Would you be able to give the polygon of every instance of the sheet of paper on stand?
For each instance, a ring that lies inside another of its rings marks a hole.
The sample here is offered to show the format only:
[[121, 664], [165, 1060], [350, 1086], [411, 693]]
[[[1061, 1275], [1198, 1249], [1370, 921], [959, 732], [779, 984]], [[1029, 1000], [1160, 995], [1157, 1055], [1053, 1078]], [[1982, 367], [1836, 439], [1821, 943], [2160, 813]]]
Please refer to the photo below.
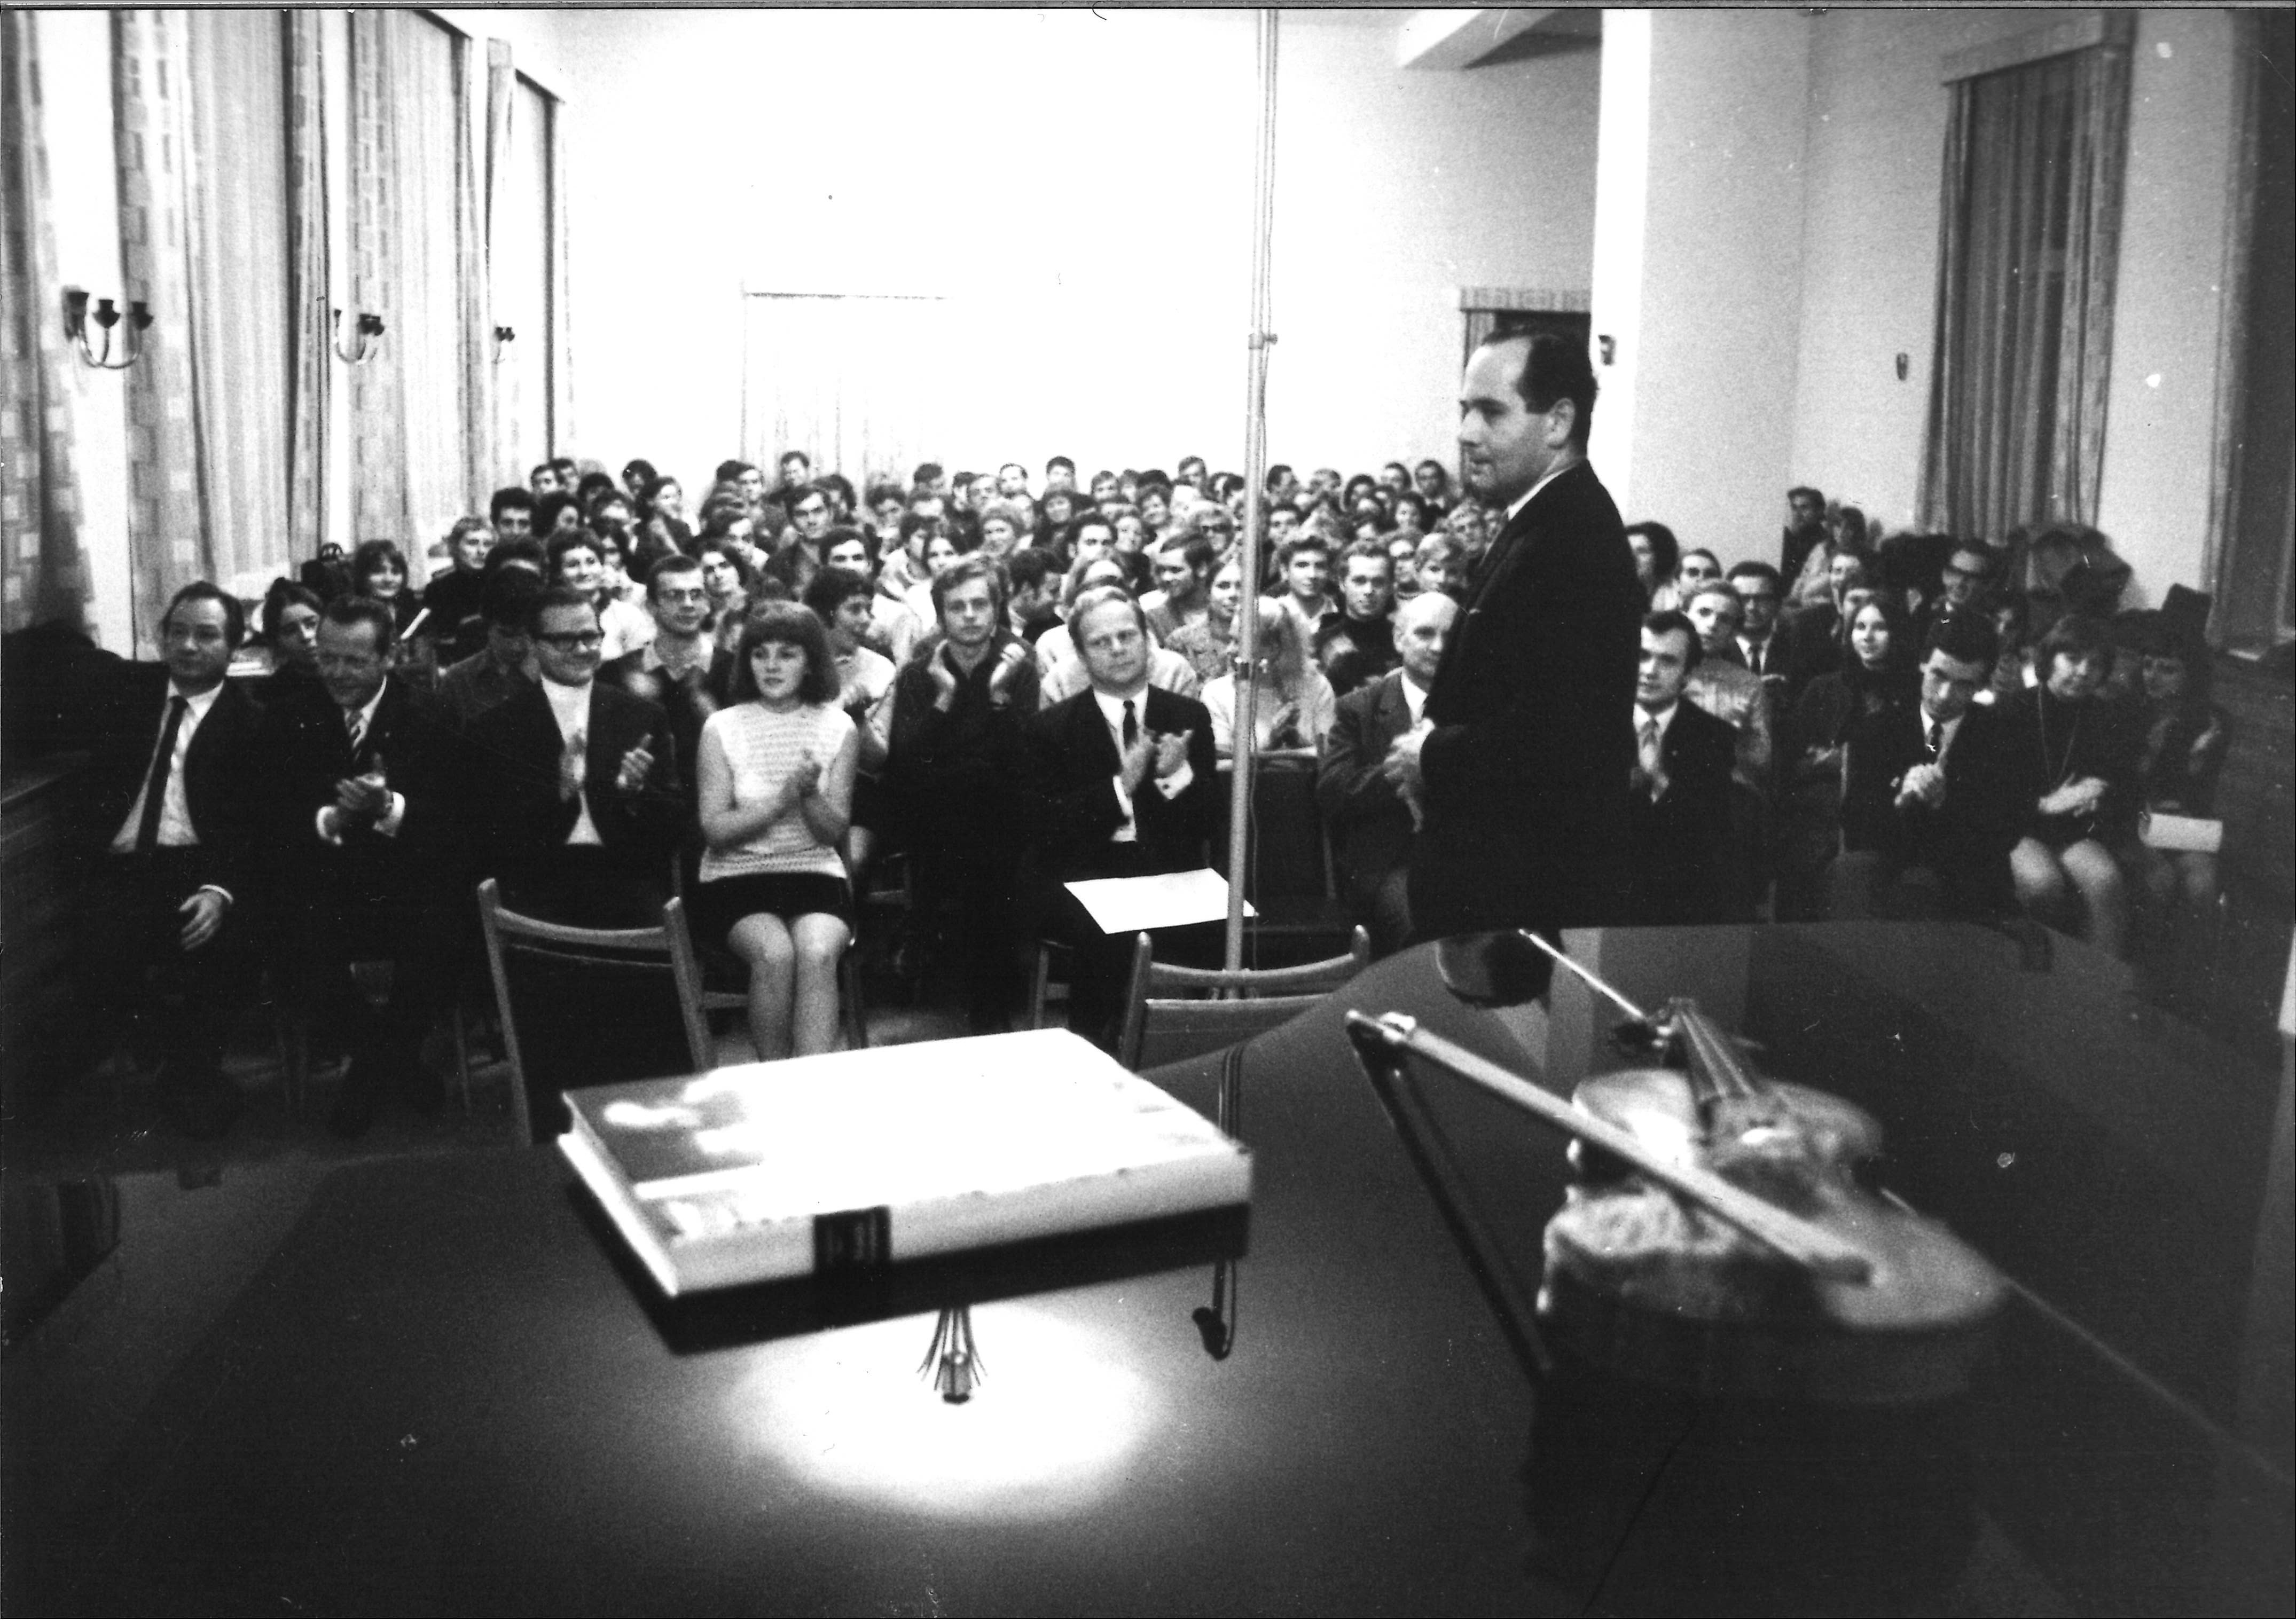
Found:
[[[1070, 882], [1066, 887], [1086, 908], [1103, 932], [1111, 935], [1134, 933], [1158, 929], [1224, 920], [1227, 915], [1228, 890], [1225, 878], [1216, 871], [1207, 868], [1190, 871]], [[1256, 909], [1246, 902], [1244, 916], [1257, 916]]]

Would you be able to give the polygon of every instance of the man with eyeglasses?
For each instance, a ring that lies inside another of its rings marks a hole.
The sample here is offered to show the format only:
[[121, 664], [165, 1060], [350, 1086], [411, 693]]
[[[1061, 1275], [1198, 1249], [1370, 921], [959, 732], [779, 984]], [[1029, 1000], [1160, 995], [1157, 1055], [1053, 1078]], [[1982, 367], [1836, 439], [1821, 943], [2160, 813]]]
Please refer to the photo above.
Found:
[[[595, 610], [580, 593], [560, 585], [536, 597], [529, 624], [540, 681], [483, 716], [470, 730], [474, 798], [485, 861], [510, 909], [586, 928], [643, 927], [657, 923], [668, 890], [668, 860], [684, 825], [685, 801], [680, 790], [676, 744], [664, 708], [598, 678], [603, 639]], [[698, 577], [668, 572], [663, 578], [694, 581]]]
[[[677, 761], [695, 760], [701, 731], [709, 716], [729, 700], [734, 660], [731, 649], [718, 646], [709, 628], [710, 607], [699, 560], [676, 553], [658, 560], [648, 577], [649, 602], [656, 632], [652, 642], [601, 666], [600, 678], [608, 685], [660, 706], [668, 716]], [[690, 806], [695, 789], [690, 769], [681, 773]]]
[[[432, 698], [395, 673], [396, 628], [390, 608], [371, 598], [341, 597], [324, 608], [317, 631], [317, 684], [275, 704], [267, 715], [264, 749], [275, 770], [271, 838], [274, 967], [290, 1007], [332, 1029], [351, 1059], [328, 1123], [338, 1136], [364, 1134], [386, 1094], [396, 1091], [418, 1113], [435, 1112], [444, 1095], [439, 1076], [421, 1064], [420, 1045], [444, 1004], [456, 969], [455, 904], [468, 891], [452, 732]], [[353, 976], [352, 963], [390, 963], [389, 996], [373, 1006]]]

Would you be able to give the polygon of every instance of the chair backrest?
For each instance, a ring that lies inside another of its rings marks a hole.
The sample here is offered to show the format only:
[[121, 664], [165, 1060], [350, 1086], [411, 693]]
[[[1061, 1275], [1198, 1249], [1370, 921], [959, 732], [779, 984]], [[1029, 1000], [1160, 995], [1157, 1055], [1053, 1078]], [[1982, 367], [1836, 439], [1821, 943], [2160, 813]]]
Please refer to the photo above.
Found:
[[1354, 929], [1348, 954], [1297, 966], [1273, 970], [1203, 970], [1155, 962], [1152, 940], [1145, 932], [1137, 937], [1126, 1012], [1118, 1043], [1119, 1061], [1137, 1071], [1225, 1048], [1282, 1025], [1349, 980], [1371, 960], [1368, 935], [1360, 925]]
[[[480, 912], [505, 1044], [512, 1072], [512, 1113], [522, 1139], [533, 1139], [527, 1077], [537, 1064], [552, 1070], [553, 1082], [591, 1084], [645, 1075], [616, 1072], [618, 1068], [647, 1068], [641, 1031], [627, 1043], [596, 1043], [588, 1026], [576, 1032], [561, 1027], [571, 988], [586, 978], [595, 978], [600, 994], [654, 978], [675, 996], [687, 1065], [695, 1071], [710, 1067], [713, 1051], [699, 998], [700, 975], [677, 898], [666, 904], [662, 926], [627, 929], [592, 929], [555, 923], [510, 911], [502, 905], [496, 880], [488, 879], [479, 887]], [[530, 976], [525, 969], [546, 972], [555, 990], [551, 1018], [540, 1025], [530, 1017], [522, 1040], [515, 992]], [[627, 1029], [631, 1021], [611, 1016], [599, 1027]], [[596, 1009], [615, 1013], [619, 1003], [610, 998]], [[540, 1062], [545, 1053], [559, 1061]]]

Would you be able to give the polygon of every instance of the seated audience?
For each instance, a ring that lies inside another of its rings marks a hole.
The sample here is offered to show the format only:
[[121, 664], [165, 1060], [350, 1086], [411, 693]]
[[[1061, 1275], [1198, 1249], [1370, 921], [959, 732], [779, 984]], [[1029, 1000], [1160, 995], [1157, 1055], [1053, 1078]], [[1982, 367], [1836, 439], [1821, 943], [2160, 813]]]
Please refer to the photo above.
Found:
[[1300, 533], [1275, 553], [1282, 589], [1273, 596], [1292, 620], [1298, 645], [1304, 649], [1311, 647], [1324, 616], [1339, 607], [1330, 593], [1332, 547], [1319, 533], [1310, 530]]
[[1735, 638], [1737, 655], [1746, 668], [1763, 681], [1769, 691], [1774, 709], [1784, 701], [1792, 659], [1792, 632], [1781, 618], [1782, 585], [1776, 569], [1759, 560], [1736, 563], [1728, 572], [1727, 581], [1737, 593], [1742, 609], [1742, 621]]
[[1232, 555], [1215, 570], [1207, 590], [1205, 617], [1178, 629], [1168, 642], [1168, 650], [1186, 659], [1201, 684], [1231, 674], [1236, 638], [1237, 609], [1242, 596], [1241, 559]]
[[1846, 631], [1847, 650], [1839, 668], [1816, 678], [1803, 692], [1781, 732], [1781, 787], [1775, 854], [1778, 882], [1776, 914], [1779, 920], [1816, 920], [1825, 915], [1824, 872], [1841, 846], [1841, 807], [1847, 742], [1852, 732], [1890, 708], [1910, 708], [1919, 701], [1919, 680], [1911, 665], [1910, 637], [1901, 615], [1887, 600], [1873, 595], [1853, 609]]
[[2112, 848], [2128, 840], [2135, 821], [2133, 765], [2123, 715], [2101, 691], [2112, 657], [2111, 640], [2102, 622], [2069, 614], [2043, 636], [2036, 650], [2037, 686], [2014, 694], [1999, 705], [1999, 712], [2019, 736], [2021, 747], [2039, 764], [2039, 790], [2030, 801], [2022, 834], [2010, 855], [2018, 896], [2030, 913], [2118, 957], [2122, 952], [2128, 916], [2127, 888]]
[[1448, 534], [1431, 536], [1419, 544], [1413, 560], [1413, 572], [1420, 591], [1440, 591], [1457, 600], [1464, 599], [1469, 579], [1466, 549], [1463, 543]]
[[1046, 631], [1060, 623], [1060, 596], [1064, 576], [1056, 552], [1034, 546], [1022, 549], [1007, 560], [1005, 569], [1008, 583], [1007, 628], [1032, 646]]
[[670, 720], [662, 707], [600, 679], [602, 637], [594, 608], [581, 592], [559, 585], [531, 598], [528, 624], [538, 681], [523, 684], [472, 722], [467, 736], [473, 806], [488, 869], [498, 879], [503, 900], [513, 911], [582, 928], [626, 928], [654, 926], [668, 893], [668, 867], [688, 812]]
[[[267, 711], [262, 740], [272, 802], [269, 833], [272, 963], [289, 1005], [325, 1023], [352, 1055], [328, 1125], [339, 1136], [363, 1134], [387, 1091], [398, 1091], [418, 1112], [433, 1112], [444, 1099], [440, 1079], [421, 1062], [420, 1045], [449, 993], [457, 966], [454, 921], [467, 892], [453, 733], [433, 699], [393, 671], [396, 630], [389, 605], [355, 595], [328, 604], [317, 631], [318, 689], [297, 693]], [[351, 965], [386, 961], [392, 966], [387, 1000], [374, 1007], [354, 979]]]
[[[1131, 935], [1106, 936], [1062, 885], [1075, 880], [1187, 871], [1203, 866], [1217, 807], [1217, 778], [1205, 706], [1150, 685], [1147, 671], [1148, 634], [1138, 604], [1111, 591], [1082, 601], [1072, 624], [1090, 687], [1037, 716], [1028, 727], [1029, 775], [1043, 912], [1054, 931], [1074, 947], [1077, 958], [1070, 980], [1070, 1027], [1104, 1047], [1112, 1046], [1134, 946]], [[1160, 940], [1162, 955], [1200, 945], [1201, 928], [1165, 932], [1190, 937]]]
[[426, 628], [437, 649], [437, 662], [443, 667], [470, 656], [482, 646], [486, 634], [482, 603], [485, 559], [496, 543], [496, 534], [488, 521], [472, 516], [456, 520], [446, 539], [451, 568], [430, 579], [422, 594], [422, 608], [428, 616]]
[[1682, 610], [1700, 634], [1702, 658], [1690, 672], [1686, 695], [1702, 709], [1730, 724], [1737, 735], [1737, 777], [1756, 794], [1767, 796], [1775, 753], [1775, 720], [1771, 698], [1763, 682], [1738, 662], [1737, 635], [1743, 621], [1743, 609], [1735, 589], [1724, 580], [1714, 580], [1698, 587], [1687, 597]]
[[675, 552], [657, 561], [648, 578], [650, 617], [656, 633], [646, 645], [601, 665], [598, 677], [607, 684], [662, 708], [668, 717], [690, 810], [698, 779], [693, 771], [703, 724], [729, 700], [736, 667], [731, 647], [721, 644], [710, 629], [711, 611], [701, 563]]
[[489, 500], [488, 521], [497, 543], [534, 538], [535, 497], [524, 487], [510, 486], [496, 491]]
[[1843, 851], [1828, 872], [1832, 916], [1843, 918], [1945, 916], [1981, 920], [2013, 913], [2017, 903], [2009, 859], [2032, 814], [2039, 776], [2021, 729], [1997, 710], [1972, 702], [1989, 674], [1997, 649], [1990, 624], [1980, 619], [1947, 619], [1933, 629], [1920, 666], [1920, 701], [1910, 708], [1882, 707], [1851, 722], [1841, 812]]
[[839, 998], [838, 967], [853, 933], [852, 896], [839, 845], [848, 830], [860, 744], [853, 721], [839, 702], [837, 675], [821, 620], [805, 606], [778, 602], [763, 606], [743, 626], [736, 657], [733, 701], [703, 726], [698, 765], [699, 811], [705, 847], [692, 904], [697, 938], [729, 947], [748, 967], [750, 1039], [765, 1060], [828, 1051], [836, 1044]]
[[261, 614], [262, 640], [270, 668], [258, 694], [266, 704], [299, 686], [316, 683], [316, 630], [324, 604], [316, 591], [283, 577], [275, 580], [266, 594]]
[[171, 1128], [199, 1140], [225, 1134], [243, 1105], [220, 1064], [232, 1018], [252, 999], [256, 982], [253, 917], [261, 787], [272, 767], [261, 750], [262, 712], [242, 686], [225, 677], [245, 632], [242, 604], [203, 580], [177, 590], [159, 620], [160, 662], [120, 662], [117, 680], [94, 705], [85, 742], [92, 757], [75, 780], [70, 816], [79, 881], [70, 910], [75, 992], [100, 1030], [114, 1035], [135, 1031], [160, 1060], [155, 1088]]
[[889, 751], [896, 669], [892, 662], [865, 643], [871, 623], [873, 588], [865, 576], [834, 565], [816, 575], [805, 602], [824, 626], [839, 689], [838, 703], [855, 725], [857, 740], [857, 771], [849, 830], [840, 844], [849, 878], [858, 893], [873, 862], [878, 841], [890, 819], [882, 776]]
[[1686, 612], [1691, 596], [1702, 585], [1721, 581], [1724, 573], [1715, 552], [1702, 547], [1679, 552], [1673, 574], [1665, 585], [1652, 594], [1654, 610], [1678, 610]]
[[1218, 556], [1213, 540], [1192, 527], [1160, 543], [1154, 555], [1154, 567], [1158, 587], [1140, 601], [1155, 642], [1166, 645], [1182, 626], [1201, 621], [1209, 613], [1209, 585]]
[[[2228, 738], [2227, 718], [2210, 702], [2210, 659], [2199, 629], [2207, 616], [2204, 599], [2191, 629], [2164, 615], [2143, 657], [2144, 700], [2138, 715], [2137, 789], [2144, 811], [2203, 820], [2217, 816], [2216, 794]], [[2124, 864], [2135, 880], [2137, 895], [2148, 906], [2152, 933], [2170, 947], [2215, 905], [2218, 892], [2218, 855], [2205, 850], [2152, 847], [2140, 839], [2130, 839], [2120, 847]]]
[[1635, 716], [1637, 749], [1628, 814], [1631, 857], [1626, 914], [1633, 923], [1655, 927], [1741, 920], [1743, 877], [1734, 870], [1731, 791], [1736, 739], [1729, 726], [1684, 699], [1687, 679], [1704, 659], [1700, 635], [1685, 615], [1671, 611], [1653, 613], [1644, 621]]
[[1825, 496], [1816, 488], [1804, 486], [1788, 490], [1788, 520], [1782, 532], [1776, 571], [1784, 581], [1799, 581], [1805, 562], [1829, 542]]
[[[1299, 635], [1296, 618], [1280, 604], [1262, 601], [1257, 605], [1259, 615], [1255, 660], [1258, 671], [1253, 715], [1256, 751], [1262, 757], [1284, 754], [1312, 757], [1332, 725], [1337, 700], [1332, 683], [1308, 657]], [[1232, 673], [1204, 684], [1201, 695], [1210, 721], [1212, 746], [1222, 758], [1233, 756], [1237, 690]]]
[[1628, 525], [1625, 532], [1635, 560], [1637, 579], [1651, 601], [1652, 611], [1673, 610], [1680, 605], [1674, 599], [1673, 582], [1680, 554], [1679, 544], [1670, 528], [1661, 523], [1645, 521]]
[[1023, 726], [1037, 707], [1038, 679], [1028, 646], [1004, 628], [1003, 577], [987, 559], [964, 558], [935, 577], [931, 589], [940, 630], [897, 675], [886, 781], [916, 867], [921, 906], [956, 914], [969, 1019], [974, 1033], [995, 1033], [1008, 1027], [1021, 991], [1014, 888], [1024, 843]]
[[534, 602], [545, 588], [537, 576], [524, 569], [511, 567], [496, 569], [487, 582], [482, 604], [488, 635], [480, 649], [442, 672], [437, 691], [441, 709], [455, 730], [464, 732], [478, 717], [532, 683], [538, 676], [534, 668], [530, 626]]
[[702, 569], [702, 583], [709, 605], [709, 626], [714, 639], [724, 643], [737, 639], [758, 582], [743, 552], [731, 540], [703, 540], [699, 546], [698, 558]]
[[409, 586], [409, 569], [405, 554], [394, 541], [377, 539], [362, 542], [352, 553], [349, 565], [349, 593], [382, 602], [392, 613], [394, 639], [405, 634], [422, 611], [421, 596]]
[[1395, 637], [1390, 559], [1380, 543], [1357, 541], [1341, 553], [1340, 610], [1326, 617], [1317, 631], [1312, 652], [1337, 694], [1342, 696], [1387, 674], [1400, 661]]
[[1394, 740], [1418, 724], [1458, 610], [1453, 599], [1439, 592], [1426, 593], [1396, 610], [1394, 640], [1400, 667], [1339, 699], [1318, 765], [1316, 798], [1327, 828], [1351, 914], [1368, 928], [1375, 952], [1384, 954], [1400, 947], [1411, 936], [1406, 882], [1408, 856], [1419, 818], [1383, 769]]
[[597, 537], [585, 530], [558, 533], [546, 543], [552, 584], [572, 589], [590, 601], [597, 611], [600, 629], [604, 638], [602, 658], [610, 661], [643, 646], [652, 638], [653, 626], [644, 612], [617, 594], [603, 563]]

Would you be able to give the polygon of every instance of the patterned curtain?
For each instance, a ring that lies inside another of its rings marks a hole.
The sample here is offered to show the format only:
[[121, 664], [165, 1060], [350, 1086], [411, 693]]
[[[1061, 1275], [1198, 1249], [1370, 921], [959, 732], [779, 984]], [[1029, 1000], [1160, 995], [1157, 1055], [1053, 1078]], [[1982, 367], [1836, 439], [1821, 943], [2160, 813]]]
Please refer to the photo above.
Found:
[[465, 109], [461, 38], [416, 12], [365, 10], [352, 13], [350, 50], [353, 299], [357, 309], [382, 316], [387, 331], [353, 380], [353, 541], [386, 537], [400, 542], [419, 580], [427, 550], [461, 514], [483, 507], [483, 484], [474, 474], [472, 425], [473, 344], [485, 306], [476, 266], [476, 170]]
[[126, 372], [128, 555], [137, 656], [157, 656], [152, 624], [160, 606], [185, 582], [210, 576], [200, 477], [194, 350], [185, 170], [190, 153], [186, 21], [183, 12], [145, 10], [112, 12], [115, 140], [125, 298], [146, 302], [155, 318], [137, 364]]
[[60, 295], [49, 211], [49, 177], [41, 121], [36, 17], [12, 8], [0, 14], [0, 571], [5, 630], [53, 621], [87, 629], [90, 581], [80, 545], [68, 371], [74, 362], [62, 338]]
[[2128, 50], [2134, 18], [2125, 12], [2109, 15], [2104, 44], [1956, 83], [1946, 146], [1932, 384], [1923, 457], [1921, 522], [1928, 528], [1999, 542], [2013, 527], [2051, 521], [2094, 522], [2101, 476], [2128, 105]]
[[321, 17], [315, 12], [298, 10], [288, 14], [287, 201], [289, 234], [288, 283], [288, 534], [297, 558], [316, 557], [324, 526], [330, 325]]
[[293, 552], [291, 405], [296, 395], [291, 260], [287, 20], [283, 12], [217, 10], [178, 12], [187, 48], [191, 146], [186, 164], [189, 323], [207, 566], [214, 577], [243, 597], [258, 597], [274, 576], [288, 571]]

